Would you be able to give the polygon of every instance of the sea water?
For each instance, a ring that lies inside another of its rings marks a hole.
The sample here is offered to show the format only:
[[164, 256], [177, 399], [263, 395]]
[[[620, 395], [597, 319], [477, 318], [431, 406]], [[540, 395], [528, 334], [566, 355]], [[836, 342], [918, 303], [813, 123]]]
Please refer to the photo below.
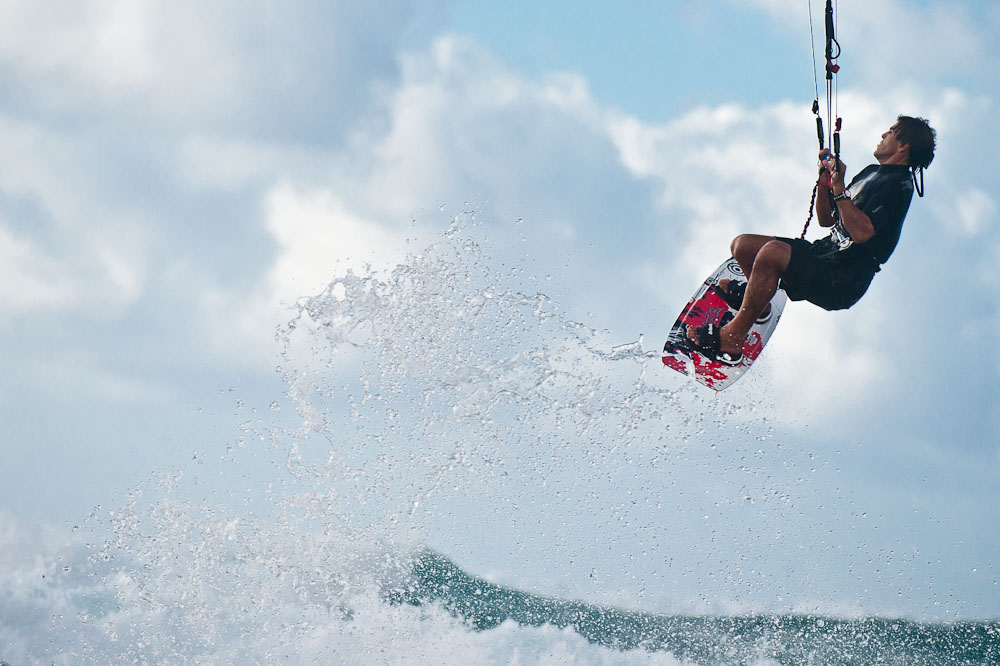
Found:
[[[817, 465], [814, 456], [773, 443], [766, 409], [708, 397], [659, 368], [658, 353], [641, 339], [621, 341], [568, 315], [544, 293], [544, 280], [497, 265], [473, 219], [459, 216], [438, 241], [390, 271], [337, 275], [322, 293], [302, 300], [276, 333], [282, 350], [276, 368], [287, 389], [253, 407], [234, 390], [232, 434], [221, 444], [191, 443], [197, 453], [137, 483], [121, 506], [96, 507], [67, 530], [27, 526], [0, 515], [0, 658], [10, 664], [670, 664], [1000, 664], [1000, 624], [986, 621], [915, 622], [847, 606], [802, 549], [790, 556], [779, 532], [793, 528], [799, 502], [827, 491], [774, 469]], [[488, 569], [467, 572], [465, 561]]]

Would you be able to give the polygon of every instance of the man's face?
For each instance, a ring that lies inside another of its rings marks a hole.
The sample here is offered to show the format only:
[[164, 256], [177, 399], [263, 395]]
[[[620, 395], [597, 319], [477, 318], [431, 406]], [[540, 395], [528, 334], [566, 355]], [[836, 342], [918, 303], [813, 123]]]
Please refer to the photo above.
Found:
[[886, 159], [894, 155], [900, 150], [901, 146], [897, 137], [897, 132], [898, 124], [894, 124], [889, 130], [882, 134], [882, 138], [880, 142], [873, 153], [876, 159], [881, 163]]

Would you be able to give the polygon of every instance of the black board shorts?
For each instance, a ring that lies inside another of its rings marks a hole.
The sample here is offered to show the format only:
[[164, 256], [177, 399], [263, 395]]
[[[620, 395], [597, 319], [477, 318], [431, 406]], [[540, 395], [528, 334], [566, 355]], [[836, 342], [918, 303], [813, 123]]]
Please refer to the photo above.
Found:
[[826, 310], [846, 309], [858, 302], [868, 288], [877, 268], [846, 261], [843, 253], [831, 252], [822, 244], [812, 243], [799, 238], [776, 237], [776, 239], [791, 246], [791, 258], [787, 268], [782, 275], [780, 285], [791, 301], [806, 300]]

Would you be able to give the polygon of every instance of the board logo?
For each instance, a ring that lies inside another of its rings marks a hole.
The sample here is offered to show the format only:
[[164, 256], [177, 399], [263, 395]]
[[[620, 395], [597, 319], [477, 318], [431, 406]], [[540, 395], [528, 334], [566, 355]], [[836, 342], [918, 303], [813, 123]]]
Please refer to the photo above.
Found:
[[735, 259], [731, 259], [727, 264], [727, 269], [733, 273], [740, 276], [744, 275], [741, 267]]
[[708, 311], [707, 315], [707, 319], [711, 321], [716, 322], [720, 321], [724, 315], [728, 312], [728, 307], [711, 307]]

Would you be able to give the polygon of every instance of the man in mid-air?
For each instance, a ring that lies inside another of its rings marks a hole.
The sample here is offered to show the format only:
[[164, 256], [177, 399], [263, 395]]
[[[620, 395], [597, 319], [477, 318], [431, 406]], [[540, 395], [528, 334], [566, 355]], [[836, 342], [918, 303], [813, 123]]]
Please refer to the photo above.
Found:
[[748, 278], [747, 282], [721, 280], [717, 288], [730, 306], [739, 311], [735, 316], [727, 312], [718, 325], [711, 323], [687, 331], [688, 340], [703, 354], [731, 366], [742, 363], [742, 347], [752, 325], [770, 317], [770, 301], [780, 284], [792, 301], [807, 300], [827, 310], [848, 309], [862, 297], [880, 266], [886, 262], [896, 246], [912, 196], [917, 169], [926, 168], [933, 159], [937, 135], [924, 119], [900, 115], [873, 152], [878, 164], [866, 167], [845, 187], [844, 182], [845, 164], [835, 158], [828, 149], [821, 150], [816, 210], [819, 225], [833, 228], [831, 235], [811, 243], [802, 239], [746, 234], [736, 237], [731, 244], [732, 254]]

